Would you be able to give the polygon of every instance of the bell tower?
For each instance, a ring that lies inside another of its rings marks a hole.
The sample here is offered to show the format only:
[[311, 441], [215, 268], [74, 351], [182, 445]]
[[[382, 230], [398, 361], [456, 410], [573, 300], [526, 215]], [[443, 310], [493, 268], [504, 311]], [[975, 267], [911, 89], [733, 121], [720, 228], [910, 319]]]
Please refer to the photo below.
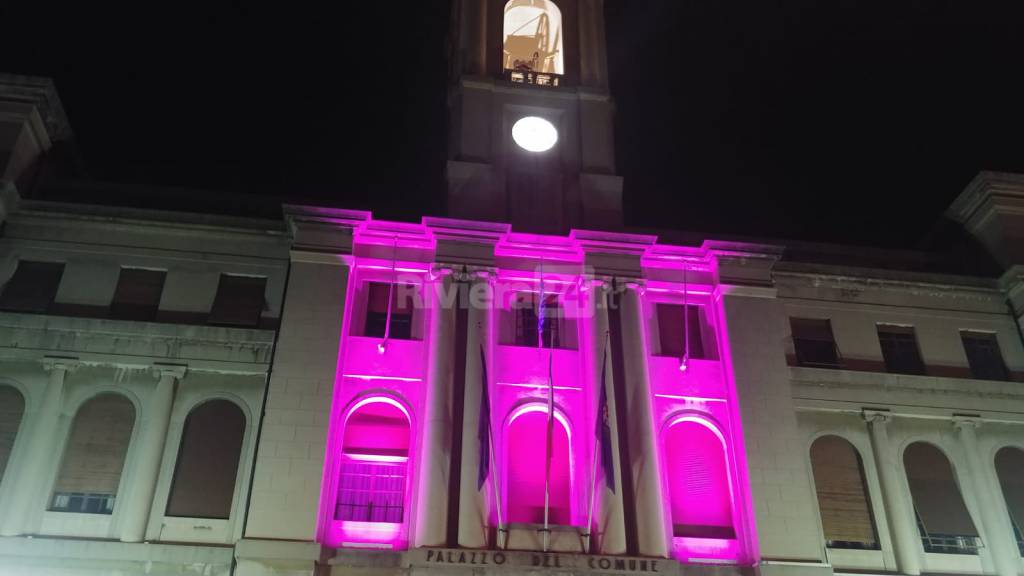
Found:
[[603, 0], [453, 0], [450, 50], [449, 151], [446, 171], [448, 214], [455, 218], [510, 222], [515, 230], [552, 234], [567, 233], [571, 228], [612, 229], [622, 227], [622, 180], [615, 172], [613, 125], [614, 108], [608, 89]]

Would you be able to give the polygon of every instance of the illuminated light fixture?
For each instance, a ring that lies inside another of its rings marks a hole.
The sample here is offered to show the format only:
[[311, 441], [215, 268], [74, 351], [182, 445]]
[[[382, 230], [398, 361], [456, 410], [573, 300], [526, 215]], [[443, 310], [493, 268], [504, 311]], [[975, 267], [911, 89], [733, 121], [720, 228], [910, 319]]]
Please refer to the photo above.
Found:
[[516, 121], [512, 128], [512, 136], [517, 145], [525, 150], [536, 153], [548, 151], [558, 142], [558, 132], [554, 125], [548, 120], [534, 116], [526, 116]]
[[386, 352], [386, 341], [381, 341], [377, 346], [378, 353], [382, 355]]
[[689, 360], [688, 356], [684, 356], [680, 362], [679, 368], [680, 372], [686, 372], [688, 368], [688, 360]]

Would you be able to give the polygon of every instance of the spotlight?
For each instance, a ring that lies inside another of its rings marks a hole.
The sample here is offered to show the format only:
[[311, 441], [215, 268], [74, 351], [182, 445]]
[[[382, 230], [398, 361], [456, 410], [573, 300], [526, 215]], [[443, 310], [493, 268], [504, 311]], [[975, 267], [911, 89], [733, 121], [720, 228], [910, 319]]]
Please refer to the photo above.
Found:
[[377, 349], [379, 354], [383, 355], [386, 351], [386, 341], [382, 341], [378, 344]]
[[688, 368], [688, 360], [689, 360], [688, 356], [683, 356], [683, 357], [680, 362], [679, 368], [680, 372], [686, 372]]

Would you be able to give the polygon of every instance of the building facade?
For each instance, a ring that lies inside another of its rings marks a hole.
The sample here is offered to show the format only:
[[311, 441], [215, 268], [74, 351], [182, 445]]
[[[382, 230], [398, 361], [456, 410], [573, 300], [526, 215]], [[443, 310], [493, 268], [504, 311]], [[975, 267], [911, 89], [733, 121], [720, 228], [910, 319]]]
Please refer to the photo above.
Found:
[[34, 78], [0, 77], [0, 220], [0, 574], [194, 574], [198, 575], [455, 574], [959, 574], [1013, 576], [1024, 572], [1024, 337], [1024, 176], [982, 172], [947, 211], [953, 248], [903, 252], [779, 242], [677, 241], [675, 233], [630, 230], [622, 225], [622, 180], [615, 174], [600, 0], [456, 0], [453, 4], [447, 218], [425, 217], [418, 223], [377, 220], [369, 212], [287, 204], [279, 221], [173, 212], [56, 199], [52, 162], [71, 133], [51, 82]]

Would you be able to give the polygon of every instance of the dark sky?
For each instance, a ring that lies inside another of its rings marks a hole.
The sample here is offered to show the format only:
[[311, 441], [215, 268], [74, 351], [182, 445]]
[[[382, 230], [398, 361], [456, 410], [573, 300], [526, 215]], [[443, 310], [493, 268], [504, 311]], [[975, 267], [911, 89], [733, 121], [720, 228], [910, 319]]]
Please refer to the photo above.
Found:
[[[1024, 1], [770, 1], [606, 0], [612, 91], [617, 103], [618, 164], [625, 181], [627, 223], [637, 226], [899, 246], [914, 246], [973, 175], [982, 168], [1024, 172]], [[446, 140], [446, 34], [449, 6], [442, 0], [387, 2], [336, 2], [329, 13], [285, 3], [263, 9], [219, 1], [155, 10], [150, 2], [108, 9], [91, 2], [73, 8], [36, 2], [0, 6], [0, 71], [54, 76], [92, 178], [279, 196], [346, 207], [372, 209], [380, 217], [411, 219], [443, 212], [443, 174]]]

